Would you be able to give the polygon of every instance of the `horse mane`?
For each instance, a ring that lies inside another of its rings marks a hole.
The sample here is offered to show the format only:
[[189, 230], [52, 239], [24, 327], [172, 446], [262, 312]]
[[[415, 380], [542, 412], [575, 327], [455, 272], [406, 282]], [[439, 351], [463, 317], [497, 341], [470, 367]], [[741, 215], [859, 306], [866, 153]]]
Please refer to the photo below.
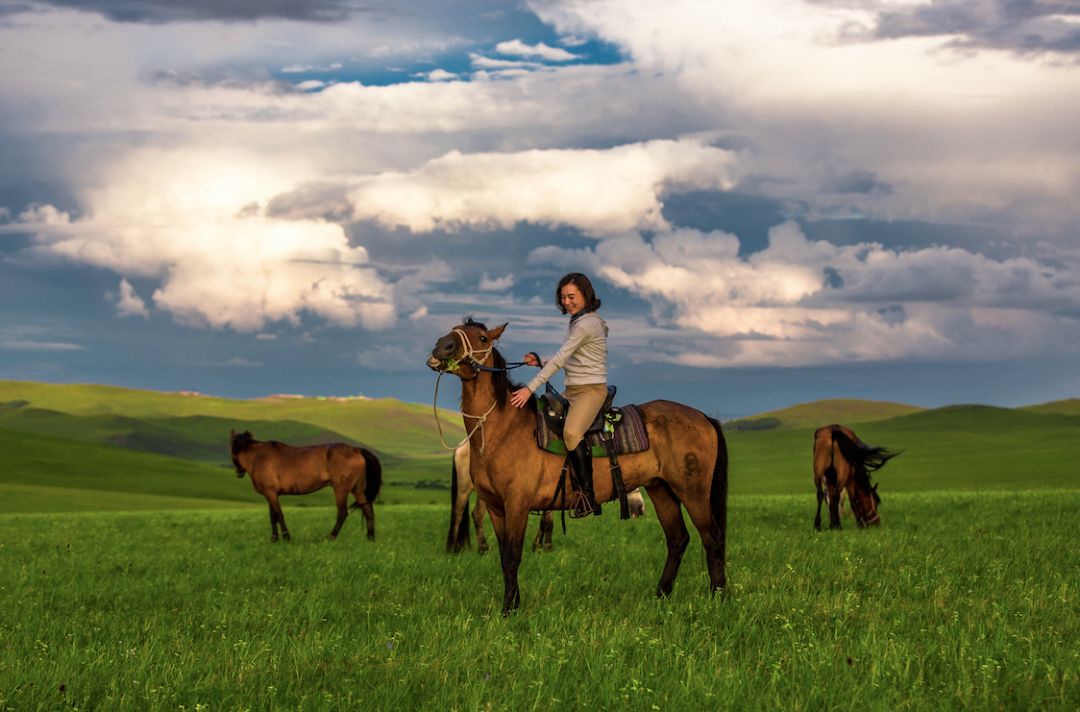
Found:
[[242, 452], [248, 448], [254, 443], [257, 442], [254, 438], [253, 434], [249, 431], [245, 430], [244, 432], [235, 434], [232, 438], [231, 445], [231, 451], [232, 455], [236, 455]]
[[[511, 393], [523, 386], [510, 379], [506, 366], [507, 362], [498, 349], [492, 348], [493, 366], [497, 371], [491, 373], [497, 406], [501, 408], [505, 406]], [[471, 315], [466, 315], [462, 321], [462, 326], [473, 326], [488, 331], [486, 326], [483, 322], [475, 321]], [[535, 398], [530, 398], [525, 407], [532, 411], [536, 411]]]
[[884, 447], [873, 447], [869, 446], [856, 437], [854, 441], [838, 428], [833, 428], [832, 433], [833, 437], [839, 446], [842, 454], [852, 467], [856, 483], [859, 487], [872, 492], [876, 501], [880, 503], [880, 498], [873, 486], [870, 474], [879, 469], [901, 452], [892, 451]]

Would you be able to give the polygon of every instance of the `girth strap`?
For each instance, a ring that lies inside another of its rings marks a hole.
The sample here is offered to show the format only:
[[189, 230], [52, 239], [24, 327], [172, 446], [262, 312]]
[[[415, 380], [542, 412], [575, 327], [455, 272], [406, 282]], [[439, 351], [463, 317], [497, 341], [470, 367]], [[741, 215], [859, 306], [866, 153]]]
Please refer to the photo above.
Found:
[[612, 480], [613, 490], [619, 500], [620, 508], [620, 518], [625, 520], [630, 518], [630, 514], [625, 485], [621, 473], [621, 466], [618, 462], [616, 449], [613, 436], [606, 438], [601, 438], [604, 448], [607, 453], [609, 460]]

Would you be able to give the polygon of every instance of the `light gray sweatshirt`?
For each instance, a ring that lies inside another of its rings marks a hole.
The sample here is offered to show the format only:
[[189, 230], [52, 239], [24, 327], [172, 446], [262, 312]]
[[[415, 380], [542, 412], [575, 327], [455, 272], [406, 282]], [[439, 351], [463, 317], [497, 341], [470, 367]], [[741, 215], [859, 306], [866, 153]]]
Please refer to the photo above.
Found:
[[565, 385], [607, 384], [606, 359], [607, 354], [606, 341], [608, 329], [605, 321], [595, 312], [589, 312], [571, 320], [566, 340], [555, 355], [548, 359], [542, 369], [527, 385], [530, 391], [535, 392], [561, 368], [565, 368]]

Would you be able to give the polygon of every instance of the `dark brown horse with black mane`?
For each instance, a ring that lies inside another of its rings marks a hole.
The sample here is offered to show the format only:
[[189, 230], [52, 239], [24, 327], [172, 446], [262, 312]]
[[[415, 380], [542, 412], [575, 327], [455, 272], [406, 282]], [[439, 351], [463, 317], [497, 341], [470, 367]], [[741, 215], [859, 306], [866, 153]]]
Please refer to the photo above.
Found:
[[[469, 499], [475, 489], [470, 472], [471, 461], [469, 441], [466, 441], [454, 450], [451, 474], [451, 517], [446, 547], [447, 552], [458, 553], [470, 545], [469, 529]], [[538, 530], [532, 545], [533, 551], [543, 550], [548, 551], [552, 549], [553, 523], [552, 513], [549, 511], [542, 514]], [[479, 554], [487, 553], [489, 547], [484, 531], [484, 520], [487, 513], [487, 508], [482, 499], [478, 497], [471, 517], [475, 528]]]
[[260, 442], [248, 431], [238, 433], [230, 431], [231, 455], [238, 478], [248, 473], [254, 488], [268, 500], [272, 534], [271, 541], [277, 541], [279, 523], [283, 539], [291, 540], [278, 497], [284, 494], [308, 494], [329, 485], [333, 488], [337, 511], [337, 519], [328, 539], [336, 538], [348, 514], [348, 497], [351, 491], [355, 501], [351, 508], [361, 510], [367, 522], [367, 539], [375, 539], [373, 504], [381, 487], [382, 476], [381, 465], [375, 454], [365, 448], [339, 443], [297, 447], [274, 441]]
[[[529, 511], [570, 507], [569, 499], [556, 501], [565, 458], [539, 449], [534, 436], [537, 416], [534, 399], [527, 408], [515, 409], [508, 401], [514, 387], [506, 373], [504, 359], [494, 347], [507, 325], [491, 329], [470, 319], [437, 339], [427, 364], [434, 370], [456, 374], [462, 381], [461, 410], [472, 447], [471, 474], [480, 497], [487, 505], [498, 541], [504, 578], [503, 614], [509, 614], [521, 604], [518, 576]], [[728, 450], [719, 423], [693, 408], [663, 399], [639, 405], [651, 445], [648, 450], [618, 457], [627, 491], [645, 485], [667, 541], [667, 556], [656, 592], [658, 596], [670, 595], [689, 537], [681, 507], [685, 507], [702, 540], [712, 592], [725, 586], [725, 551]], [[598, 458], [594, 464], [595, 492], [598, 502], [615, 498], [608, 461]]]
[[859, 527], [880, 525], [878, 506], [880, 500], [876, 485], [872, 484], [870, 474], [879, 469], [892, 458], [899, 454], [882, 447], [871, 447], [859, 439], [852, 430], [842, 425], [834, 424], [817, 429], [814, 434], [813, 461], [814, 478], [817, 494], [817, 511], [814, 523], [816, 530], [821, 528], [821, 505], [823, 500], [827, 501], [831, 529], [841, 529], [839, 509], [842, 492], [847, 493], [856, 522]]

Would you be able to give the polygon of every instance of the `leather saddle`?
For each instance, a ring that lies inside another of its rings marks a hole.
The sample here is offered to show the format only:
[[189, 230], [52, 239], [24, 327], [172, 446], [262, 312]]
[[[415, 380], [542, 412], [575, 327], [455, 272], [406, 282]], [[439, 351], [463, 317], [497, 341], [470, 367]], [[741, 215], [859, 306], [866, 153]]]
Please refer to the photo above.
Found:
[[[539, 399], [541, 413], [550, 431], [558, 437], [562, 438], [564, 425], [570, 402], [548, 384], [545, 384], [545, 392]], [[608, 385], [606, 398], [601, 408], [593, 422], [586, 430], [586, 434], [611, 432], [613, 423], [618, 421], [620, 417], [618, 409], [613, 407], [613, 401], [617, 390], [616, 386]]]

